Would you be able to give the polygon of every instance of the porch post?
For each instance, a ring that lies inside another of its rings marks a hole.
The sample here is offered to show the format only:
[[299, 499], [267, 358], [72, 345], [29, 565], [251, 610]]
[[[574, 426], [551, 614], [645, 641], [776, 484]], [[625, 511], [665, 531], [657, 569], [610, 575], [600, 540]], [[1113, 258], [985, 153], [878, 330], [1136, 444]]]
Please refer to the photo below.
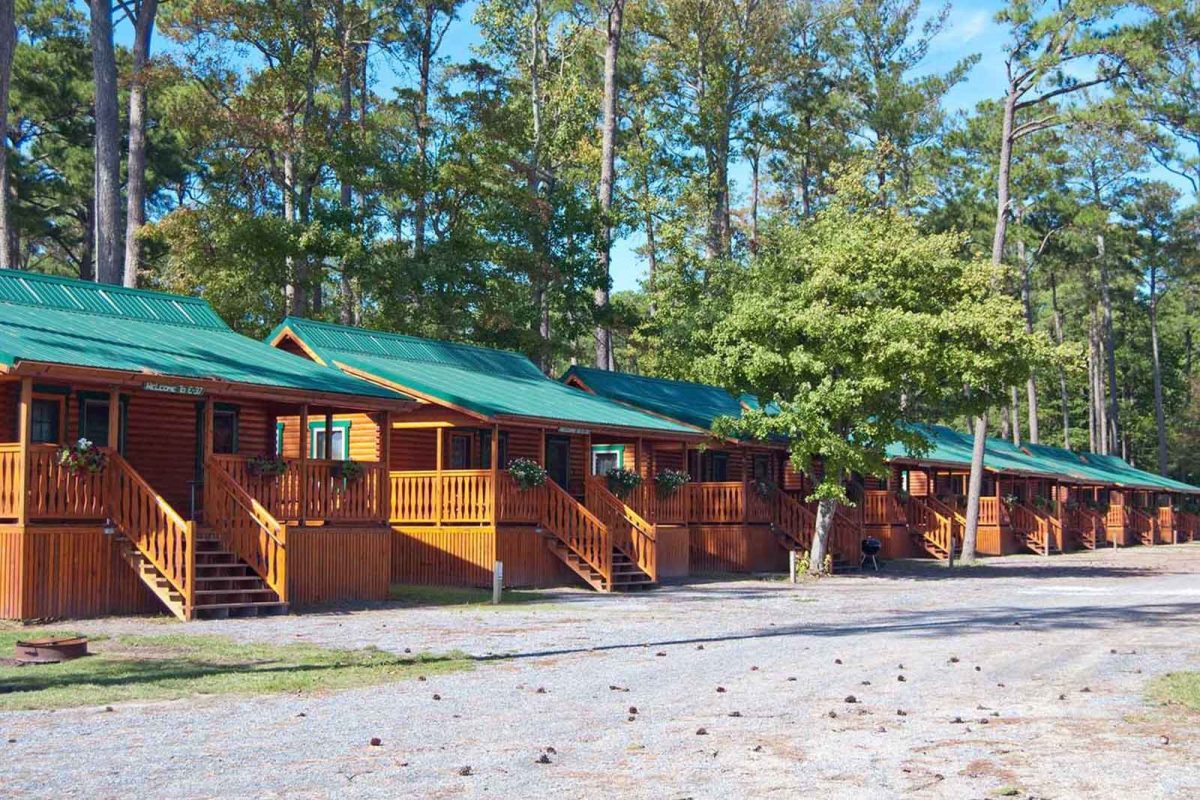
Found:
[[[750, 471], [748, 467], [752, 459], [747, 459], [748, 451], [744, 446], [740, 452], [742, 475], [742, 522], [743, 526], [749, 525], [749, 498], [750, 488], [749, 477]], [[745, 529], [743, 533], [745, 536]]]
[[108, 410], [108, 429], [106, 446], [113, 452], [117, 452], [120, 440], [120, 433], [119, 429], [120, 419], [120, 399], [119, 392], [115, 389], [109, 391]]
[[384, 522], [391, 522], [391, 489], [390, 466], [392, 418], [392, 412], [388, 410], [377, 415], [379, 432], [378, 449], [377, 455], [382, 471], [380, 491], [381, 503], [381, 512], [384, 516]]
[[332, 453], [333, 416], [332, 411], [327, 410], [324, 417], [325, 438], [324, 441], [324, 451], [323, 455], [325, 460], [329, 461], [333, 460]]
[[586, 490], [586, 483], [593, 475], [592, 448], [592, 438], [590, 433], [585, 436], [583, 441], [584, 451], [584, 470], [585, 492]]
[[498, 487], [499, 463], [499, 439], [500, 433], [498, 424], [493, 424], [491, 431], [490, 446], [490, 464], [491, 468], [490, 481], [490, 510], [491, 524], [494, 529], [498, 525], [499, 519], [498, 499], [499, 495]]
[[214, 404], [211, 397], [206, 397], [204, 403], [204, 418], [203, 422], [204, 434], [203, 448], [202, 449], [203, 458], [206, 467], [209, 458], [213, 455], [214, 449]]
[[17, 521], [23, 527], [28, 521], [29, 500], [27, 491], [30, 482], [31, 460], [30, 455], [31, 429], [32, 390], [33, 386], [32, 378], [26, 377], [21, 379], [18, 424], [20, 470], [20, 484], [17, 488]]
[[545, 469], [546, 467], [546, 432], [544, 428], [538, 428], [539, 438], [538, 463]]
[[299, 527], [305, 526], [306, 522], [308, 498], [308, 456], [310, 436], [309, 431], [309, 405], [303, 404], [300, 410], [298, 439], [299, 475], [299, 506], [297, 518]]
[[440, 427], [436, 429], [436, 460], [434, 494], [434, 522], [437, 527], [441, 527], [443, 514], [442, 507], [442, 491], [443, 449], [444, 429]]

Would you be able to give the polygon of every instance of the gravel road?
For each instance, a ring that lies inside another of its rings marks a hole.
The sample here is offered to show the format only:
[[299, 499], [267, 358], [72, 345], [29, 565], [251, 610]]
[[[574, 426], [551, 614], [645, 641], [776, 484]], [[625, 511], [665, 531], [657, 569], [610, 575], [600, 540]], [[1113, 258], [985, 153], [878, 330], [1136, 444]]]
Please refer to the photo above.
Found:
[[[416, 681], [333, 693], [242, 698], [216, 697], [95, 709], [0, 714], [0, 797], [322, 798], [597, 797], [689, 798], [793, 797], [995, 797], [1200, 797], [1200, 716], [1147, 703], [1145, 682], [1167, 670], [1200, 669], [1200, 548], [1199, 544], [1058, 556], [991, 559], [986, 566], [951, 573], [932, 563], [889, 564], [882, 572], [793, 586], [777, 580], [727, 580], [667, 587], [639, 596], [602, 596], [576, 591], [547, 592], [545, 602], [493, 608], [375, 608], [287, 617], [190, 623], [185, 632], [218, 632], [247, 641], [306, 641], [340, 647], [373, 645], [396, 652], [461, 649], [479, 658], [476, 670]], [[139, 620], [107, 619], [72, 625], [86, 632], [145, 631]]]

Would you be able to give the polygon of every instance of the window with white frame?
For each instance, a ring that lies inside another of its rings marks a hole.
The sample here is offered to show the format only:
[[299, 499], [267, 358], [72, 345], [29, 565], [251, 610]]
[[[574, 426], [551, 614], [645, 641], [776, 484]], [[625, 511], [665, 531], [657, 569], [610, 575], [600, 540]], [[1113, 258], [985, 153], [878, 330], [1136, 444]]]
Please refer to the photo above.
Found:
[[[331, 445], [330, 458], [334, 460], [349, 460], [350, 423], [346, 421], [335, 421], [330, 431], [330, 441]], [[326, 455], [326, 428], [323, 421], [310, 422], [310, 457], [316, 459], [324, 459]]]

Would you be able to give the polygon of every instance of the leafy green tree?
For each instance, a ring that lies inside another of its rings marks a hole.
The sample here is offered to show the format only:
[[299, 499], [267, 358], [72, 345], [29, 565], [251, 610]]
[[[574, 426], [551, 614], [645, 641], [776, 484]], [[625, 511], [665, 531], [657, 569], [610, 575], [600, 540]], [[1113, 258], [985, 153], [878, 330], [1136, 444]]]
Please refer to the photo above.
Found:
[[720, 432], [787, 437], [794, 466], [817, 476], [813, 498], [819, 501], [810, 565], [821, 570], [836, 504], [848, 502], [843, 483], [852, 474], [884, 475], [886, 447], [899, 441], [918, 453], [928, 445], [910, 424], [954, 408], [972, 410], [977, 402], [961, 394], [962, 383], [987, 387], [1024, 373], [1050, 350], [1047, 339], [1026, 334], [1019, 303], [999, 290], [986, 262], [961, 258], [962, 236], [954, 232], [923, 234], [916, 218], [882, 199], [878, 185], [868, 191], [866, 175], [877, 167], [872, 160], [844, 176], [831, 203], [804, 226], [782, 224], [770, 228], [760, 255], [712, 337], [713, 355], [701, 360], [704, 376], [735, 391], [750, 391], [774, 401], [778, 409], [749, 411], [740, 419], [721, 420]]

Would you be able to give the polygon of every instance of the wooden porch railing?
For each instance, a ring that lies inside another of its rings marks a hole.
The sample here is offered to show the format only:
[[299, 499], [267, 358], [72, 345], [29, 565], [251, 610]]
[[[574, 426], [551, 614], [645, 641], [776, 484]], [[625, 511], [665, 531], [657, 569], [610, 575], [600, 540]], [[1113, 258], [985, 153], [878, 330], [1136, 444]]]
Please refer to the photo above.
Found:
[[13, 518], [19, 516], [19, 507], [20, 493], [24, 488], [24, 477], [22, 473], [21, 450], [19, 443], [0, 444], [0, 517]]
[[1137, 508], [1126, 506], [1127, 517], [1130, 529], [1138, 541], [1144, 544], [1153, 544], [1157, 542], [1158, 538], [1157, 519]]
[[118, 454], [109, 452], [109, 465], [102, 474], [107, 483], [106, 508], [108, 515], [120, 531], [154, 566], [183, 598], [185, 618], [190, 618], [195, 602], [196, 549], [195, 523], [186, 521]]
[[585, 483], [585, 505], [607, 528], [613, 546], [622, 552], [653, 580], [657, 582], [656, 539], [654, 527], [623, 501], [607, 489], [605, 478], [591, 477]]
[[839, 506], [835, 512], [829, 540], [829, 552], [844, 559], [853, 561], [861, 554], [861, 534], [862, 528], [852, 509], [848, 509], [849, 513], [843, 512], [843, 507]]
[[606, 586], [612, 586], [612, 545], [609, 532], [603, 522], [552, 481], [548, 481], [538, 490], [545, 496], [546, 500], [542, 524], [553, 533], [573, 552], [593, 569], [602, 576]]
[[931, 547], [944, 558], [956, 551], [956, 547], [961, 541], [962, 529], [955, 510], [933, 496], [919, 497], [908, 497], [905, 511], [910, 526], [919, 531]]
[[492, 520], [491, 470], [455, 470], [450, 471], [411, 471], [390, 473], [391, 489], [391, 501], [390, 520], [397, 523], [468, 524], [485, 524]]
[[521, 490], [514, 479], [503, 471], [499, 476], [499, 484], [497, 496], [498, 510], [498, 518], [501, 522], [514, 523], [540, 524], [546, 516], [547, 490], [545, 486]]
[[811, 510], [785, 492], [779, 491], [773, 507], [774, 513], [773, 523], [796, 542], [798, 547], [808, 551], [812, 545], [812, 540], [815, 530], [815, 516]]
[[1175, 517], [1175, 509], [1171, 506], [1159, 506], [1157, 509], [1157, 521], [1159, 533], [1159, 541], [1162, 543], [1171, 544], [1182, 538], [1177, 536], [1177, 529]]
[[[26, 495], [28, 518], [64, 520], [98, 519], [106, 516], [104, 507], [105, 473], [72, 472], [58, 464], [58, 452], [60, 448], [56, 445], [35, 445], [30, 447], [30, 469]], [[15, 473], [19, 473], [19, 452], [14, 458], [12, 468]]]
[[1074, 528], [1079, 538], [1085, 545], [1094, 548], [1101, 547], [1108, 541], [1106, 519], [1106, 512], [1091, 508], [1080, 506], [1071, 512], [1074, 518]]
[[704, 482], [684, 485], [690, 496], [690, 521], [712, 523], [742, 523], [744, 518], [743, 503], [744, 485], [740, 482]]
[[1131, 528], [1126, 506], [1110, 502], [1105, 515], [1108, 538], [1120, 546], [1127, 545], [1127, 531]]
[[336, 477], [339, 461], [311, 460], [304, 463], [305, 469], [302, 475], [300, 459], [287, 459], [285, 473], [278, 476], [251, 475], [248, 457], [233, 455], [215, 455], [214, 459], [238, 485], [242, 487], [273, 516], [280, 520], [298, 520], [303, 516], [307, 521], [330, 522], [387, 522], [388, 510], [383, 507], [383, 490], [386, 471], [382, 465], [372, 462], [359, 462], [363, 473], [356, 481]]
[[1196, 541], [1200, 540], [1200, 516], [1190, 512], [1178, 511], [1176, 513], [1177, 523], [1181, 532], [1181, 540], [1186, 541]]
[[214, 531], [225, 546], [253, 568], [256, 572], [278, 596], [281, 602], [287, 602], [286, 549], [286, 526], [280, 522], [257, 500], [238, 484], [215, 457], [211, 457], [206, 465], [206, 479], [204, 487], [204, 508], [206, 524]]

